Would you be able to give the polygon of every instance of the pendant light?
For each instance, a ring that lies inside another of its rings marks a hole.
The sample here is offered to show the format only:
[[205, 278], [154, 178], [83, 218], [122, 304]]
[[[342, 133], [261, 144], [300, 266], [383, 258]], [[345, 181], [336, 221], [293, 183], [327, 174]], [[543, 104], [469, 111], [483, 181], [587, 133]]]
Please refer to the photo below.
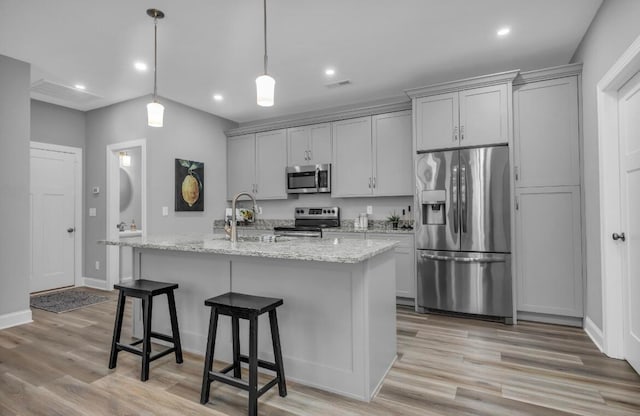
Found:
[[148, 119], [148, 125], [152, 127], [163, 127], [163, 122], [164, 106], [157, 101], [157, 20], [164, 18], [165, 14], [161, 11], [157, 9], [149, 9], [145, 12], [154, 19], [154, 82], [153, 101], [147, 105]]
[[267, 17], [266, 0], [264, 0], [264, 74], [259, 76], [256, 78], [257, 96], [257, 105], [265, 107], [270, 107], [274, 105], [274, 93], [275, 81], [272, 77], [268, 75], [267, 70], [268, 59], [267, 52]]

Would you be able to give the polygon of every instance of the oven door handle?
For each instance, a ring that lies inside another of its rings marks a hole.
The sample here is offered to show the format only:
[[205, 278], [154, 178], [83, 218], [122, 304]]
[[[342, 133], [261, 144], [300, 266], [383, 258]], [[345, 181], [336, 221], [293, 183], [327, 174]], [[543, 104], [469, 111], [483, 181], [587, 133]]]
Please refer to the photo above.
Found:
[[484, 258], [462, 257], [455, 257], [433, 254], [425, 253], [421, 253], [420, 257], [424, 259], [443, 261], [447, 261], [463, 263], [502, 263], [506, 261], [505, 258]]

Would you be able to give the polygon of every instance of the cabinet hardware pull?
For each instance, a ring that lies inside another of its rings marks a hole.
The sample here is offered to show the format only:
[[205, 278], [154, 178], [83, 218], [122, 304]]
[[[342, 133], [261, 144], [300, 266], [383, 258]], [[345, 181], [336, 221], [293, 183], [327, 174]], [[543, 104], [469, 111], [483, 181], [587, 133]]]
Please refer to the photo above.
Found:
[[519, 167], [515, 166], [517, 167], [514, 167], [515, 175], [515, 180], [518, 181], [519, 179]]
[[519, 199], [517, 196], [515, 199], [515, 206], [516, 210], [519, 210]]
[[453, 141], [457, 141], [458, 127], [456, 127], [458, 126], [454, 127], [453, 140]]
[[617, 233], [613, 233], [612, 236], [613, 240], [621, 240], [624, 242], [626, 239], [625, 234], [624, 232], [619, 234]]
[[461, 126], [460, 129], [460, 139], [463, 140], [464, 140], [464, 126]]
[[311, 160], [312, 158], [312, 151], [310, 150], [308, 150], [308, 160]]
[[373, 177], [373, 187], [375, 190], [376, 186], [376, 177]]
[[368, 186], [370, 190], [372, 186], [372, 179], [373, 178], [369, 177], [369, 182]]

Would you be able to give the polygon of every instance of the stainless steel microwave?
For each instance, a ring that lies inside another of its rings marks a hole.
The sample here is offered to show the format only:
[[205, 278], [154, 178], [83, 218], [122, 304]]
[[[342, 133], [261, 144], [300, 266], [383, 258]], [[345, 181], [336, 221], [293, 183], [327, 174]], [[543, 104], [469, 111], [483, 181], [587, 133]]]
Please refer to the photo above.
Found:
[[316, 165], [290, 166], [286, 168], [286, 179], [287, 193], [293, 194], [308, 193], [327, 193], [331, 192], [331, 164], [318, 164]]

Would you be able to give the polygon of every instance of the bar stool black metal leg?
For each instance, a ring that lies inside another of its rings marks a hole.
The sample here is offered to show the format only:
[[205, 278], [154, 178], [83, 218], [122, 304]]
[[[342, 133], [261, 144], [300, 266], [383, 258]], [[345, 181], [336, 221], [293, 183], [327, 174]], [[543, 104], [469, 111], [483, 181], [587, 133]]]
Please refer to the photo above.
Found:
[[183, 363], [183, 358], [177, 318], [176, 310], [175, 299], [173, 291], [167, 292], [169, 310], [172, 330], [172, 334], [173, 342], [175, 349], [175, 356], [177, 364]]
[[279, 395], [282, 397], [286, 397], [287, 393], [283, 362], [279, 334], [276, 310], [274, 309], [269, 312], [269, 318], [271, 330], [271, 335], [273, 347], [273, 350], [277, 371]]
[[122, 291], [120, 290], [118, 298], [114, 328], [110, 358], [109, 365], [109, 369], [112, 369], [116, 367], [117, 363], [118, 348], [117, 345], [120, 341], [122, 325], [124, 311], [126, 302], [125, 301], [126, 298]]
[[257, 316], [251, 316], [249, 320], [250, 327], [249, 340], [249, 399], [248, 416], [257, 416], [257, 405], [258, 393], [257, 389], [258, 371], [258, 317]]
[[205, 363], [202, 383], [200, 404], [205, 404], [209, 401], [210, 389], [210, 380], [209, 373], [212, 369], [213, 360], [215, 345], [215, 341], [217, 329], [218, 315], [218, 309], [212, 306], [211, 310], [207, 345], [205, 353]]
[[152, 296], [145, 296], [142, 298], [143, 308], [143, 343], [142, 360], [141, 381], [147, 381], [149, 376], [149, 372], [151, 349], [151, 333], [152, 311]]
[[232, 327], [233, 349], [233, 357], [234, 373], [234, 377], [241, 379], [241, 372], [240, 351], [239, 328], [239, 318], [236, 316], [232, 316]]

